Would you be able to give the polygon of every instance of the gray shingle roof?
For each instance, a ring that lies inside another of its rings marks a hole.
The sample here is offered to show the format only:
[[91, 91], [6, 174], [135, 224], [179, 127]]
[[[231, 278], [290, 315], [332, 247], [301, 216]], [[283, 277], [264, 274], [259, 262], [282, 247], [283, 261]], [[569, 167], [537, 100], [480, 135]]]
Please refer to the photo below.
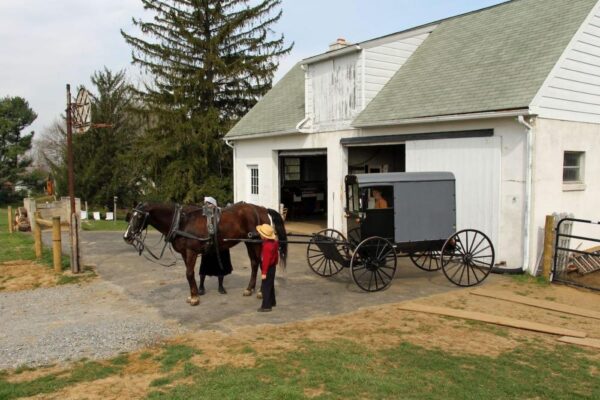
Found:
[[353, 122], [353, 126], [367, 126], [397, 120], [433, 116], [514, 109], [528, 107], [567, 45], [597, 0], [515, 0], [502, 5], [442, 21], [405, 64]]
[[295, 126], [305, 117], [305, 105], [304, 72], [301, 68], [301, 64], [297, 64], [225, 135], [226, 139], [256, 134], [289, 132], [296, 131]]

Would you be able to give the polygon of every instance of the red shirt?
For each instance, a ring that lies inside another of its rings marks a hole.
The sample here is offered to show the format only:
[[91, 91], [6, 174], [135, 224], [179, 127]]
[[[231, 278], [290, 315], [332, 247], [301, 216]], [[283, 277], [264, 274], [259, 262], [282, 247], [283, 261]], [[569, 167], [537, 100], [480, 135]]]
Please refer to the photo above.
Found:
[[261, 270], [263, 275], [268, 273], [269, 268], [277, 266], [278, 261], [278, 250], [279, 244], [277, 240], [264, 240], [262, 244], [261, 265]]

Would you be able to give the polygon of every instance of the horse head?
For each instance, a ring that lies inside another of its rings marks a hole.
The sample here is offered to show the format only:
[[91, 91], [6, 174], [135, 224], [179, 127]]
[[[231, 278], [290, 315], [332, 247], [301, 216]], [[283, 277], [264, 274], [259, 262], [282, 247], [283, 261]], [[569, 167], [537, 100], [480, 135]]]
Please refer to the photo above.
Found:
[[127, 214], [126, 219], [128, 223], [128, 227], [123, 236], [124, 241], [129, 244], [133, 244], [136, 239], [139, 239], [143, 231], [147, 228], [148, 224], [148, 220], [149, 212], [147, 211], [148, 205], [144, 203], [145, 204], [138, 204], [132, 211]]

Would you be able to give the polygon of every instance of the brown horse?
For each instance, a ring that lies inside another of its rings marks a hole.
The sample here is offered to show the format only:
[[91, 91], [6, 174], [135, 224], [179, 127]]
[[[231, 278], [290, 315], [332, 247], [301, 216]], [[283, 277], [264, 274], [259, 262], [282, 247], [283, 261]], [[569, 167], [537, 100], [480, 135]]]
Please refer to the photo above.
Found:
[[[190, 305], [198, 305], [200, 301], [194, 271], [197, 257], [216, 245], [219, 250], [226, 250], [240, 243], [234, 239], [247, 239], [256, 237], [256, 226], [266, 223], [272, 224], [281, 242], [279, 250], [283, 266], [287, 255], [287, 238], [283, 220], [280, 214], [274, 210], [246, 203], [237, 203], [221, 210], [218, 223], [216, 244], [209, 231], [211, 227], [208, 222], [202, 207], [194, 206], [187, 206], [180, 208], [176, 205], [156, 204], [143, 204], [139, 205], [133, 209], [129, 217], [129, 224], [123, 239], [129, 244], [137, 245], [141, 254], [144, 248], [142, 235], [144, 230], [151, 225], [164, 235], [166, 244], [170, 243], [175, 250], [181, 254], [186, 266], [186, 275], [190, 288], [190, 296], [187, 300]], [[250, 296], [255, 289], [257, 273], [261, 257], [261, 243], [254, 241], [245, 241], [251, 264], [251, 277], [247, 288], [244, 292], [244, 296]]]

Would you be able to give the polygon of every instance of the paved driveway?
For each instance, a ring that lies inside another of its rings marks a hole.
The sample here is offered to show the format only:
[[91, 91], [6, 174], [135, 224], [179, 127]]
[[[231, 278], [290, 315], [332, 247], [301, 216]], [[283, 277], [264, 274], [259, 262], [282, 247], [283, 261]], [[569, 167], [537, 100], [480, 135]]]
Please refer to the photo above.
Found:
[[[415, 268], [408, 259], [401, 259], [394, 281], [388, 290], [375, 293], [365, 293], [355, 286], [347, 269], [332, 278], [322, 278], [312, 272], [306, 262], [306, 245], [290, 245], [288, 266], [285, 272], [279, 271], [276, 283], [278, 306], [272, 313], [257, 313], [260, 302], [255, 296], [243, 298], [242, 293], [249, 280], [250, 269], [245, 247], [242, 243], [232, 249], [233, 274], [224, 279], [228, 294], [223, 296], [217, 292], [217, 278], [206, 278], [207, 294], [201, 297], [201, 304], [194, 308], [184, 302], [189, 293], [183, 261], [179, 258], [176, 265], [167, 269], [137, 255], [134, 249], [123, 241], [121, 232], [82, 232], [83, 263], [95, 265], [101, 278], [119, 287], [134, 300], [154, 309], [166, 319], [178, 321], [182, 326], [193, 329], [215, 329], [227, 331], [238, 326], [267, 323], [280, 323], [354, 311], [361, 307], [406, 300], [458, 289], [440, 272], [428, 273]], [[156, 251], [160, 251], [159, 235], [150, 233], [147, 240]], [[172, 261], [172, 255], [167, 252], [164, 261]]]

